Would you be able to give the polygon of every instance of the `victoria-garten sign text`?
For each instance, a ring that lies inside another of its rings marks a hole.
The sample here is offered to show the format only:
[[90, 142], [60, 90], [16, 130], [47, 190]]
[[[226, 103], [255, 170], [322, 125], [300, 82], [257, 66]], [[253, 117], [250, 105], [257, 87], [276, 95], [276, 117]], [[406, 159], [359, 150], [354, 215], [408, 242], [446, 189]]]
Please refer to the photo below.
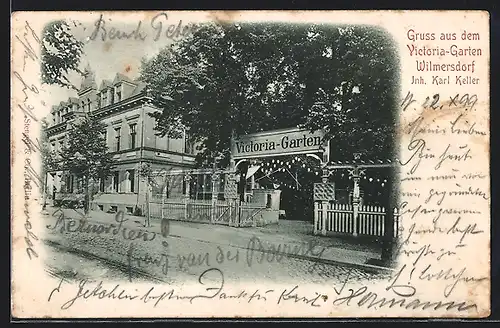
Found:
[[296, 128], [263, 132], [241, 136], [232, 140], [231, 145], [231, 150], [233, 159], [253, 158], [260, 157], [278, 156], [296, 154], [316, 153], [322, 151], [324, 134], [323, 131], [317, 131], [313, 133], [309, 131]]

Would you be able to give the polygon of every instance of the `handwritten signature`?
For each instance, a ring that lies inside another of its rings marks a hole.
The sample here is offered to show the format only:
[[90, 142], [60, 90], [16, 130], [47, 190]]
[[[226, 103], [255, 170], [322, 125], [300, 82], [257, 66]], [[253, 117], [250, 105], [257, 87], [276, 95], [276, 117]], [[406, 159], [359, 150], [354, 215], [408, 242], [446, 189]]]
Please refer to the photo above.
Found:
[[[170, 288], [165, 291], [159, 286], [151, 286], [144, 292], [139, 292], [136, 287], [133, 292], [120, 284], [115, 284], [110, 287], [105, 287], [102, 281], [91, 283], [87, 278], [79, 281], [76, 293], [62, 303], [61, 310], [67, 310], [74, 306], [78, 301], [93, 299], [101, 300], [108, 299], [130, 302], [134, 301], [144, 304], [151, 304], [156, 308], [162, 301], [182, 301], [192, 303], [197, 300], [229, 301], [238, 300], [246, 300], [248, 304], [254, 301], [267, 302], [272, 301], [279, 305], [289, 301], [310, 307], [319, 307], [326, 303], [335, 306], [352, 306], [372, 308], [392, 308], [398, 306], [402, 308], [414, 310], [423, 310], [432, 309], [436, 311], [443, 309], [447, 311], [455, 310], [460, 312], [477, 309], [477, 305], [472, 302], [443, 300], [433, 301], [422, 300], [416, 297], [417, 291], [415, 287], [398, 283], [398, 276], [386, 287], [386, 291], [393, 295], [383, 296], [369, 290], [367, 286], [362, 286], [356, 289], [349, 288], [350, 274], [345, 278], [340, 289], [333, 287], [332, 301], [328, 302], [329, 294], [309, 291], [307, 296], [299, 292], [300, 287], [298, 285], [278, 291], [274, 289], [248, 291], [244, 289], [231, 293], [225, 289], [224, 273], [219, 268], [210, 268], [199, 274], [198, 283], [202, 291], [191, 295], [185, 294], [175, 288]], [[58, 285], [49, 293], [48, 302], [52, 300], [56, 294], [62, 293], [62, 286], [65, 281], [62, 277]]]
[[55, 231], [58, 227], [60, 233], [68, 232], [73, 233], [77, 232], [82, 233], [101, 235], [116, 235], [120, 234], [123, 239], [128, 240], [141, 240], [145, 242], [153, 241], [156, 237], [157, 233], [155, 232], [142, 229], [133, 229], [123, 226], [129, 219], [125, 217], [124, 213], [121, 211], [117, 212], [115, 216], [115, 223], [107, 224], [89, 222], [86, 218], [75, 219], [66, 217], [62, 209], [57, 209], [52, 215], [58, 219], [54, 225], [47, 225], [47, 229], [53, 230]]
[[22, 87], [21, 92], [23, 96], [22, 100], [16, 106], [20, 109], [24, 116], [24, 126], [21, 138], [25, 146], [24, 153], [26, 157], [24, 160], [24, 179], [23, 183], [24, 197], [24, 211], [25, 221], [24, 226], [26, 233], [24, 238], [26, 245], [26, 252], [30, 260], [39, 256], [34, 247], [35, 247], [34, 241], [39, 239], [32, 230], [33, 227], [31, 222], [30, 207], [30, 202], [32, 195], [33, 183], [39, 188], [42, 183], [42, 178], [33, 167], [30, 156], [34, 153], [40, 152], [40, 146], [38, 140], [34, 141], [30, 138], [30, 134], [32, 121], [38, 123], [38, 119], [35, 114], [35, 108], [31, 102], [31, 97], [37, 97], [40, 93], [38, 87], [34, 84], [27, 82], [24, 73], [29, 59], [35, 63], [39, 60], [35, 48], [40, 46], [41, 41], [39, 37], [32, 28], [28, 21], [25, 21], [24, 27], [22, 35], [15, 34], [15, 38], [21, 45], [24, 50], [22, 71], [13, 70], [13, 75], [16, 82], [20, 83]]
[[[118, 27], [109, 27], [109, 22], [107, 23], [102, 14], [95, 22], [93, 31], [88, 38], [93, 41], [99, 38], [101, 41], [114, 40], [127, 40], [144, 41], [150, 36], [143, 26], [143, 21], [138, 21], [135, 28], [127, 30], [116, 28]], [[162, 12], [153, 17], [150, 22], [150, 26], [153, 31], [153, 35], [152, 40], [157, 41], [163, 37], [171, 40], [181, 38], [191, 34], [197, 31], [199, 27], [195, 24], [186, 24], [181, 20], [175, 23], [168, 23], [169, 18], [166, 12]]]

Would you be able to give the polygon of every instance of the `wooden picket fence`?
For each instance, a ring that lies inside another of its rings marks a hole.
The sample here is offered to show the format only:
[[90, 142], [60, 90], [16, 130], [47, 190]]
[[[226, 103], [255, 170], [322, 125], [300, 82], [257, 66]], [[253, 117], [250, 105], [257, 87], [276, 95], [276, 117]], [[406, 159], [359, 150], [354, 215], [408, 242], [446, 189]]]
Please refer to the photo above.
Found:
[[[381, 237], [385, 235], [386, 231], [384, 218], [386, 214], [386, 209], [381, 206], [376, 206], [366, 205], [355, 207], [355, 205], [349, 204], [338, 204], [333, 202], [319, 201], [315, 203], [315, 225], [314, 230], [316, 234], [346, 234], [364, 236]], [[393, 215], [394, 219], [394, 237], [398, 237], [399, 227], [399, 214], [397, 209], [394, 209]]]

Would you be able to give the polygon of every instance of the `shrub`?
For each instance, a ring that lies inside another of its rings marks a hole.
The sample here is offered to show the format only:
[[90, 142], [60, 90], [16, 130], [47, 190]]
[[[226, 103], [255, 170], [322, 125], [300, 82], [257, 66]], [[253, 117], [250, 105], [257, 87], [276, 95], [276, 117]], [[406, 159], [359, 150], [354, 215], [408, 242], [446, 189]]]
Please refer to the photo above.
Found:
[[134, 207], [133, 215], [136, 216], [143, 216], [142, 210], [141, 207], [137, 206]]

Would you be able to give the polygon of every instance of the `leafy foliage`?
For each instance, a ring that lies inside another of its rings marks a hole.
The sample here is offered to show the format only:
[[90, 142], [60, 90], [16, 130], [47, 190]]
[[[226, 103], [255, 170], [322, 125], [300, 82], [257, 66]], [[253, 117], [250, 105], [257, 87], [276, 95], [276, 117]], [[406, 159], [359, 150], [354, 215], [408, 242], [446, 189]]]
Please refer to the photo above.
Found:
[[41, 55], [41, 73], [42, 83], [51, 84], [56, 84], [66, 88], [77, 89], [71, 82], [68, 77], [68, 73], [74, 71], [83, 74], [79, 67], [80, 61], [83, 51], [83, 43], [75, 38], [71, 32], [70, 24], [63, 20], [51, 22], [45, 26], [43, 33]]
[[160, 111], [154, 114], [158, 130], [164, 135], [176, 137], [186, 126], [194, 140], [202, 142], [202, 151], [198, 157], [199, 163], [208, 165], [216, 155], [225, 155], [222, 164], [227, 164], [230, 137], [234, 135], [298, 126], [313, 130], [324, 129], [331, 142], [332, 159], [351, 159], [354, 152], [360, 152], [372, 157], [390, 157], [396, 122], [395, 97], [398, 65], [391, 41], [383, 31], [367, 26], [296, 25], [278, 24], [227, 24], [211, 23], [203, 26], [192, 35], [165, 49], [152, 59], [143, 62], [141, 76]]
[[45, 176], [45, 173], [53, 171], [57, 169], [58, 165], [58, 154], [51, 148], [48, 137], [46, 131], [49, 125], [45, 118], [41, 122], [42, 125], [40, 143], [40, 155], [42, 163], [42, 176]]
[[85, 188], [85, 192], [84, 209], [87, 214], [91, 198], [90, 182], [97, 182], [99, 178], [104, 178], [110, 175], [115, 162], [108, 150], [105, 138], [105, 124], [92, 117], [85, 116], [76, 119], [71, 125], [66, 137], [66, 143], [59, 154], [59, 157], [57, 170], [65, 170], [83, 179]]
[[93, 117], [81, 117], [74, 122], [67, 134], [67, 142], [60, 153], [61, 159], [60, 165], [65, 169], [78, 176], [83, 176], [95, 180], [99, 178], [109, 176], [115, 162], [109, 152], [105, 137], [105, 125]]

